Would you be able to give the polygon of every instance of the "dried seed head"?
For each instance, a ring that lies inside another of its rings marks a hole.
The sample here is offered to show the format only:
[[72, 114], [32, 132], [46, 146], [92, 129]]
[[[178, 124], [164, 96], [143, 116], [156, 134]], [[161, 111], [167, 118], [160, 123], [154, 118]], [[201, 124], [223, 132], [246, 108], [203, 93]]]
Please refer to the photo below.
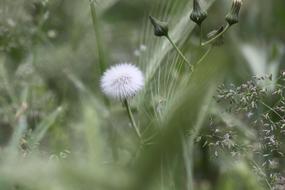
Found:
[[226, 21], [230, 24], [228, 25], [232, 25], [238, 23], [239, 19], [239, 14], [242, 3], [242, 0], [233, 0], [232, 6], [230, 11], [226, 16]]
[[154, 34], [159, 37], [164, 36], [168, 36], [168, 23], [166, 22], [159, 21], [159, 20], [151, 16], [149, 16], [149, 18], [151, 22], [154, 27]]
[[101, 88], [104, 93], [105, 94], [110, 97], [116, 99], [120, 100], [124, 100], [130, 98], [134, 96], [143, 88], [144, 84], [144, 78], [143, 74], [140, 69], [133, 65], [129, 63], [124, 63], [113, 66], [104, 73], [101, 79]]
[[204, 20], [206, 19], [208, 14], [207, 13], [207, 12], [202, 10], [200, 5], [198, 1], [199, 0], [193, 0], [193, 9], [191, 14], [190, 15], [190, 19], [198, 25], [201, 25]]

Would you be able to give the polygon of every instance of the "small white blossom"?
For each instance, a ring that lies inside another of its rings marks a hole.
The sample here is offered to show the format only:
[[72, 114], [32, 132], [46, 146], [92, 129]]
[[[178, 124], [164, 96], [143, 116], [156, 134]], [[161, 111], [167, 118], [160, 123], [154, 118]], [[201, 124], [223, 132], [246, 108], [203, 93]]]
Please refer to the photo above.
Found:
[[146, 51], [147, 50], [147, 46], [143, 44], [140, 45], [140, 50], [142, 51]]
[[7, 24], [11, 27], [15, 27], [16, 26], [16, 22], [12, 19], [11, 18], [7, 19]]
[[139, 57], [141, 54], [140, 50], [136, 49], [134, 52], [134, 55], [137, 57]]
[[47, 34], [49, 38], [56, 38], [57, 36], [57, 32], [54, 30], [49, 30]]
[[113, 66], [104, 73], [101, 79], [101, 87], [103, 92], [108, 96], [112, 98], [122, 100], [127, 99], [134, 96], [143, 88], [144, 84], [144, 78], [143, 74], [140, 69], [133, 65], [129, 63], [124, 63]]

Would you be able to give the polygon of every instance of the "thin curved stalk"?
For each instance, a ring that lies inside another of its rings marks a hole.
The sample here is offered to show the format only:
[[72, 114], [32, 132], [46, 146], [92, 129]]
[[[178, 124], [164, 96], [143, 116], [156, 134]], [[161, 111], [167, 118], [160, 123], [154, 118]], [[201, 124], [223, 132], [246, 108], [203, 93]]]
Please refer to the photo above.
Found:
[[168, 34], [166, 37], [178, 53], [189, 66], [192, 72], [193, 68], [193, 67], [187, 59], [183, 54], [181, 51], [176, 45], [170, 37]]
[[199, 32], [200, 34], [199, 33], [200, 42], [200, 46], [202, 46], [203, 35], [202, 30], [202, 24], [197, 26], [199, 26]]
[[100, 23], [98, 19], [97, 14], [96, 8], [94, 2], [91, 0], [90, 1], [90, 6], [92, 18], [92, 21], [95, 34], [96, 40], [97, 50], [99, 61], [100, 71], [102, 75], [103, 73], [107, 67], [106, 56], [104, 50], [100, 28]]
[[201, 46], [205, 46], [211, 44], [212, 43], [224, 34], [230, 27], [230, 26], [228, 23], [222, 32], [221, 32], [217, 35], [211, 39], [207, 41], [202, 43]]
[[130, 107], [129, 103], [127, 99], [126, 98], [123, 102], [123, 103], [126, 108], [128, 115], [129, 118], [132, 126], [134, 129], [139, 139], [141, 139], [141, 134], [138, 127], [136, 123]]
[[202, 57], [196, 62], [197, 63], [193, 65], [196, 66], [198, 65], [205, 60], [205, 59], [208, 55], [212, 49], [212, 45], [211, 47], [209, 47]]

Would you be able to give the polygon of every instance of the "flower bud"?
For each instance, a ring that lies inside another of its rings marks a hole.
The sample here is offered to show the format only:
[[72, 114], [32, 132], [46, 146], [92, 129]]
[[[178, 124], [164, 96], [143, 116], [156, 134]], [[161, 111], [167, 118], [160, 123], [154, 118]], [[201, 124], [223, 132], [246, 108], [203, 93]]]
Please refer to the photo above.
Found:
[[232, 25], [238, 23], [239, 19], [239, 14], [242, 3], [242, 0], [233, 0], [232, 6], [230, 11], [226, 16], [226, 21], [230, 24], [228, 25]]
[[154, 34], [159, 37], [164, 36], [168, 36], [168, 23], [166, 22], [159, 21], [159, 20], [151, 16], [149, 16], [149, 18], [151, 22], [154, 27]]
[[193, 0], [193, 10], [191, 14], [190, 15], [190, 19], [198, 25], [201, 25], [204, 20], [206, 19], [208, 14], [207, 13], [207, 12], [202, 10], [200, 5], [198, 1], [199, 0]]

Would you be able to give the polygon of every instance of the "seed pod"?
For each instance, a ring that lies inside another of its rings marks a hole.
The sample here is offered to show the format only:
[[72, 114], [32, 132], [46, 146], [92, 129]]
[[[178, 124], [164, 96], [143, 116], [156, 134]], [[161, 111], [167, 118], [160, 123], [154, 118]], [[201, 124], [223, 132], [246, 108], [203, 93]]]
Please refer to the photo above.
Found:
[[151, 22], [154, 27], [154, 32], [155, 36], [161, 37], [162, 36], [168, 36], [168, 23], [166, 22], [159, 21], [159, 20], [151, 16], [149, 16], [149, 18]]
[[233, 0], [232, 6], [230, 11], [226, 16], [226, 21], [230, 24], [228, 25], [232, 25], [238, 23], [239, 19], [239, 14], [242, 3], [242, 0]]
[[206, 19], [208, 15], [207, 12], [202, 10], [200, 5], [198, 1], [199, 0], [193, 0], [193, 9], [191, 14], [190, 15], [190, 19], [198, 25], [201, 25], [204, 20]]

